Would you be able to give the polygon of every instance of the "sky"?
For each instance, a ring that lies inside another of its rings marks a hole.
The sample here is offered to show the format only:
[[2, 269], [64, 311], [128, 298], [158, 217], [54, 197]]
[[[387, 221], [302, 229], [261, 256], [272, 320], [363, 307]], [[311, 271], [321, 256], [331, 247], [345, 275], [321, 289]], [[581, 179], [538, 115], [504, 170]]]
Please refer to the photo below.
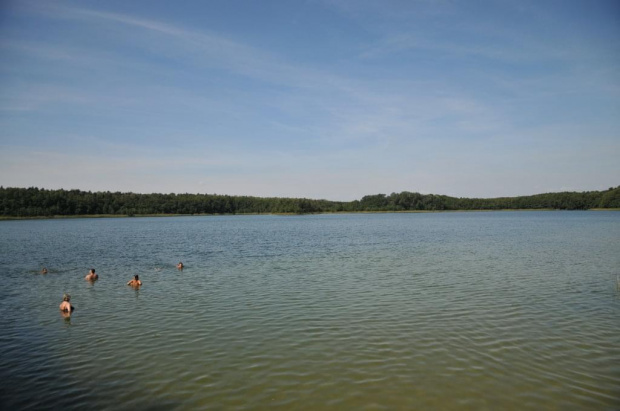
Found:
[[371, 194], [407, 191], [465, 197], [503, 197], [562, 191], [604, 190], [620, 184], [620, 2], [616, 0], [515, 0], [475, 1], [437, 0], [179, 1], [0, 1], [0, 186], [147, 193], [196, 193], [309, 198], [349, 201]]

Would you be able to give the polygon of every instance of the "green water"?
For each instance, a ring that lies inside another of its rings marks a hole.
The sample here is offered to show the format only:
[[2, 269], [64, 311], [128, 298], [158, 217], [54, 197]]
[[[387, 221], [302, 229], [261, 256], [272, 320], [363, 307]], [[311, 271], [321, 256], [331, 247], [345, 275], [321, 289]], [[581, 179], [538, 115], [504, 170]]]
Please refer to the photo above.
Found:
[[[72, 409], [504, 409], [620, 409], [620, 298], [615, 279], [620, 273], [620, 212], [500, 212], [482, 213], [202, 217], [12, 221], [0, 222], [0, 303], [5, 314], [0, 318], [0, 404], [3, 409], [67, 408]], [[64, 292], [70, 292], [76, 310], [69, 320], [57, 311]], [[82, 278], [94, 266], [101, 278], [93, 285]], [[144, 284], [138, 291], [124, 285], [137, 273]], [[178, 260], [186, 264], [183, 272], [174, 268]], [[51, 271], [46, 276], [38, 273], [44, 265]]]

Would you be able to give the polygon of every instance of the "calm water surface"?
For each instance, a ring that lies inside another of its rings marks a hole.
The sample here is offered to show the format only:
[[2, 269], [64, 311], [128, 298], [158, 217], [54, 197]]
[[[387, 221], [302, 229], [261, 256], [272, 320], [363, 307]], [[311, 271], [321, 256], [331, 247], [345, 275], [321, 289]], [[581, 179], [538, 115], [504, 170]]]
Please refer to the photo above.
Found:
[[[0, 222], [0, 387], [0, 408], [7, 409], [251, 409], [490, 409], [620, 409], [620, 296], [615, 281], [620, 272], [620, 212], [496, 212], [474, 213], [200, 217], [13, 221]], [[57, 311], [64, 292], [70, 293], [76, 310], [69, 320]], [[83, 279], [90, 267], [95, 267], [101, 279], [92, 285]], [[137, 273], [145, 285], [136, 291], [124, 284]], [[181, 273], [174, 266], [179, 260], [187, 266]], [[51, 271], [46, 275], [37, 274], [44, 265]]]

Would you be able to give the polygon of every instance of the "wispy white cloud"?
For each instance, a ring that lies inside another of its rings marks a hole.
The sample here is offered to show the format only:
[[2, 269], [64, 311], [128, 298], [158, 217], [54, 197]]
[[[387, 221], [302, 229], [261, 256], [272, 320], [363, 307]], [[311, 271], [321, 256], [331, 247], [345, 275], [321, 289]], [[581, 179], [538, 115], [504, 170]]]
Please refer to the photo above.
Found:
[[187, 51], [185, 57], [206, 65], [221, 66], [247, 76], [278, 84], [284, 84], [300, 88], [310, 88], [320, 84], [330, 83], [332, 86], [342, 80], [323, 72], [293, 65], [287, 63], [277, 56], [263, 49], [258, 49], [216, 34], [203, 31], [188, 30], [157, 21], [132, 17], [122, 14], [67, 7], [61, 9], [60, 18], [71, 18], [80, 20], [118, 23], [136, 29], [140, 29], [176, 40], [175, 51], [182, 50]]
[[5, 87], [0, 97], [0, 111], [31, 111], [47, 105], [54, 104], [60, 102], [68, 104], [83, 104], [88, 102], [90, 97], [74, 89], [52, 85], [28, 84], [15, 88], [11, 86]]
[[[401, 89], [398, 93], [382, 90], [381, 85], [369, 79], [342, 76], [322, 69], [294, 65], [271, 53], [212, 33], [193, 31], [162, 22], [113, 13], [57, 5], [44, 7], [41, 11], [54, 18], [76, 20], [90, 24], [113, 24], [148, 33], [154, 37], [138, 37], [130, 41], [143, 42], [142, 47], [154, 48], [161, 53], [183, 53], [183, 58], [206, 67], [221, 67], [258, 80], [267, 84], [283, 85], [300, 91], [262, 104], [273, 105], [295, 115], [308, 115], [308, 108], [323, 116], [321, 123], [326, 126], [314, 128], [320, 135], [348, 139], [375, 137], [381, 140], [389, 137], [393, 139], [419, 129], [420, 123], [439, 114], [466, 115], [446, 98], [446, 104], [442, 104], [442, 99], [429, 94], [429, 84], [407, 91], [409, 79], [394, 79], [394, 89]], [[173, 95], [184, 95], [178, 101], [185, 105], [195, 102], [194, 107], [216, 108], [203, 96], [192, 96], [187, 92], [169, 90], [165, 95], [173, 99]], [[69, 59], [78, 54], [73, 50], [47, 50], [43, 47], [29, 47], [29, 52], [38, 52], [47, 57]], [[86, 58], [92, 60], [91, 65], [96, 65], [98, 59], [103, 59], [102, 64], [115, 61], [114, 56], [93, 54], [86, 51]], [[143, 101], [151, 98], [148, 90], [141, 88], [139, 93], [143, 98], [124, 96], [119, 105], [132, 101]], [[469, 100], [473, 98], [460, 95], [452, 99]], [[219, 99], [218, 107], [226, 107], [226, 100]], [[103, 94], [103, 102], [110, 103]], [[231, 100], [236, 102], [244, 100], [236, 98]], [[429, 106], [433, 107], [433, 113], [429, 113]], [[411, 90], [407, 97], [402, 93]], [[114, 94], [117, 99], [122, 95]], [[161, 41], [162, 37], [169, 41]]]
[[[564, 179], [573, 179], [577, 188], [587, 167], [605, 166], [612, 179], [619, 178], [617, 167], [609, 166], [619, 123], [610, 120], [597, 128], [590, 119], [579, 128], [580, 100], [588, 92], [618, 104], [618, 70], [612, 65], [589, 65], [570, 54], [569, 45], [554, 49], [554, 40], [540, 42], [510, 29], [472, 26], [471, 20], [460, 22], [455, 12], [459, 3], [423, 1], [391, 8], [376, 2], [348, 2], [334, 6], [361, 24], [366, 33], [351, 42], [351, 52], [337, 61], [301, 62], [243, 35], [188, 28], [165, 20], [77, 7], [62, 3], [36, 2], [23, 6], [40, 18], [62, 22], [74, 31], [92, 34], [79, 39], [8, 36], [0, 42], [4, 64], [0, 100], [0, 123], [7, 126], [0, 134], [0, 176], [4, 185], [35, 185], [148, 192], [178, 191], [352, 199], [368, 193], [408, 190], [463, 195], [532, 194], [528, 188], [545, 169], [536, 154], [555, 153], [554, 164], [567, 169]], [[416, 65], [438, 58], [451, 67], [430, 64], [424, 72]], [[592, 134], [603, 148], [592, 149], [582, 143]], [[409, 20], [423, 21], [439, 22], [437, 27], [408, 25]], [[565, 111], [548, 109], [568, 103], [575, 105]], [[39, 151], [27, 144], [20, 146], [20, 141], [38, 142]], [[535, 63], [549, 64], [552, 70], [538, 70]], [[442, 25], [456, 23], [445, 37]], [[551, 186], [562, 179], [554, 177], [544, 184]], [[595, 51], [587, 56], [595, 61], [600, 57]], [[562, 144], [568, 138], [578, 149]], [[600, 154], [604, 160], [593, 161], [593, 153]], [[50, 164], [63, 165], [47, 173]], [[462, 61], [474, 64], [464, 71]], [[461, 39], [453, 33], [468, 34]], [[526, 71], [512, 69], [527, 66]]]
[[567, 50], [562, 50], [554, 46], [545, 47], [538, 41], [523, 38], [515, 42], [508, 48], [505, 41], [499, 42], [490, 35], [484, 36], [493, 39], [486, 44], [481, 44], [472, 40], [468, 41], [463, 39], [459, 43], [451, 42], [440, 39], [429, 37], [416, 33], [403, 33], [396, 35], [391, 35], [368, 46], [360, 53], [360, 58], [376, 59], [394, 54], [419, 50], [425, 52], [431, 51], [455, 58], [470, 57], [501, 61], [516, 64], [524, 64], [543, 61], [555, 61], [573, 59], [572, 54]]

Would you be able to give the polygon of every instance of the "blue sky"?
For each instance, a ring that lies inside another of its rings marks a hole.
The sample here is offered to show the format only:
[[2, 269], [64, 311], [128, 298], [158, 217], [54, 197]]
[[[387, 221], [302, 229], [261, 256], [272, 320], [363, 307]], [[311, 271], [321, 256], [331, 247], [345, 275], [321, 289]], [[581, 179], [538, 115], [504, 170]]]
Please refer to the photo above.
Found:
[[0, 5], [0, 186], [170, 193], [207, 193], [353, 200], [369, 194], [411, 191], [467, 197], [517, 196], [546, 192], [600, 190], [620, 183], [620, 1], [538, 1], [516, 0], [478, 1], [426, 0], [391, 1], [341, 0], [284, 1], [231, 1], [2, 1]]

